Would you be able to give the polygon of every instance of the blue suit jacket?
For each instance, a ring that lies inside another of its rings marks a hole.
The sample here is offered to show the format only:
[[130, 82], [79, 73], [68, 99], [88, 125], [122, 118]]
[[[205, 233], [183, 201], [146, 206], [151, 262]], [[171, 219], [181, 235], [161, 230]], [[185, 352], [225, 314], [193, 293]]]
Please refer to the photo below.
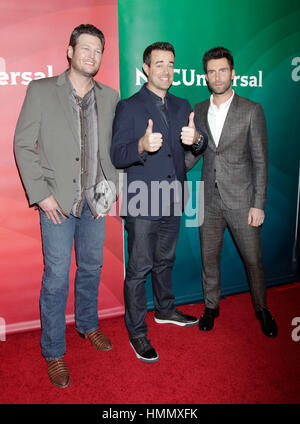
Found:
[[[164, 198], [157, 198], [154, 185], [163, 183], [167, 185], [176, 179], [180, 182], [183, 191], [186, 178], [185, 157], [185, 147], [182, 143], [180, 138], [182, 126], [188, 126], [189, 116], [192, 110], [188, 101], [167, 93], [167, 101], [169, 121], [169, 132], [147, 88], [143, 86], [140, 91], [131, 97], [118, 103], [113, 126], [113, 136], [111, 148], [111, 160], [115, 167], [124, 169], [124, 176], [123, 201], [121, 215], [136, 216], [152, 219], [158, 219], [164, 214], [163, 210], [172, 200], [172, 189], [171, 193], [171, 200]], [[160, 132], [163, 137], [162, 147], [157, 152], [151, 153], [144, 152], [141, 156], [138, 152], [138, 141], [145, 133], [150, 118], [153, 122], [153, 132]], [[207, 136], [197, 125], [197, 129], [204, 135], [204, 140], [201, 151], [207, 147]], [[137, 216], [135, 211], [140, 208], [140, 213]], [[153, 196], [153, 186], [155, 194]]]

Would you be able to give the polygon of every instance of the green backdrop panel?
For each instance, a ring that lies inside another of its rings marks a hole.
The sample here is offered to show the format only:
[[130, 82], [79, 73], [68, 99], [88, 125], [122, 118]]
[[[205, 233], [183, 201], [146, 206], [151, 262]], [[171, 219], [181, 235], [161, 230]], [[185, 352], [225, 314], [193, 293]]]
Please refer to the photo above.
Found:
[[[120, 85], [122, 98], [126, 98], [139, 90], [144, 81], [142, 75], [142, 57], [145, 47], [156, 41], [168, 41], [174, 45], [176, 53], [174, 84], [170, 90], [173, 94], [188, 99], [192, 105], [204, 100], [210, 95], [203, 79], [202, 56], [208, 49], [220, 45], [230, 49], [234, 57], [237, 78], [234, 89], [238, 94], [261, 103], [266, 115], [269, 140], [269, 180], [265, 222], [262, 230], [264, 255], [268, 287], [296, 279], [295, 240], [298, 190], [300, 145], [298, 124], [300, 113], [300, 52], [299, 48], [300, 30], [300, 5], [298, 0], [281, 1], [277, 0], [246, 0], [242, 2], [217, 0], [210, 3], [199, 0], [153, 0], [149, 2], [138, 0], [119, 0]], [[188, 218], [185, 214], [182, 218], [173, 275], [173, 286], [177, 304], [202, 300], [200, 246], [198, 229], [185, 226]], [[247, 291], [248, 285], [245, 270], [230, 236], [226, 231], [221, 260], [221, 282], [223, 295]], [[196, 192], [196, 183], [200, 178], [202, 160], [187, 175], [193, 186], [192, 191]], [[150, 277], [147, 282], [148, 307], [153, 308]], [[127, 249], [125, 236], [126, 259]]]

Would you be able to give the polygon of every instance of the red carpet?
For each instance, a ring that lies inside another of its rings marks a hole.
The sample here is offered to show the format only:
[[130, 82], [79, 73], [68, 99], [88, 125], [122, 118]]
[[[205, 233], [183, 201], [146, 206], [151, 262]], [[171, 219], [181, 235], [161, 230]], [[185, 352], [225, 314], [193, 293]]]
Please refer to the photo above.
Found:
[[[145, 364], [137, 360], [128, 342], [128, 337], [122, 318], [107, 319], [101, 322], [101, 330], [110, 337], [114, 347], [111, 352], [99, 352], [92, 348], [89, 342], [79, 338], [73, 325], [67, 326], [67, 353], [65, 357], [71, 376], [70, 386], [62, 391], [49, 384], [45, 362], [40, 353], [40, 331], [12, 335], [8, 335], [5, 342], [0, 342], [0, 404], [182, 404], [300, 404], [300, 341], [296, 342], [292, 340], [291, 334], [294, 328], [291, 323], [294, 317], [300, 316], [300, 283], [289, 288], [284, 286], [268, 289], [268, 304], [277, 321], [279, 329], [278, 338], [268, 339], [262, 333], [251, 306], [249, 293], [230, 296], [220, 303], [220, 317], [216, 319], [214, 331], [207, 333], [200, 332], [197, 327], [185, 328], [169, 325], [158, 325], [153, 322], [153, 312], [148, 312], [149, 338], [161, 357], [158, 363], [152, 364]], [[199, 316], [203, 309], [203, 304], [179, 306], [186, 313]]]

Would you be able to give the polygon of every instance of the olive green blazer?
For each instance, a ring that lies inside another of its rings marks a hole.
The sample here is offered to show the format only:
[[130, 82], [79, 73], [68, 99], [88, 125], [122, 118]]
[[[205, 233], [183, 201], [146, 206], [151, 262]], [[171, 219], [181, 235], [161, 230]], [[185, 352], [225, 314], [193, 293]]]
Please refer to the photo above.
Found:
[[[69, 215], [76, 195], [76, 183], [80, 173], [80, 148], [71, 105], [69, 98], [69, 90], [66, 72], [58, 76], [31, 81], [29, 85], [16, 127], [14, 141], [14, 151], [17, 164], [26, 192], [30, 205], [34, 205], [53, 194], [64, 214]], [[119, 171], [113, 166], [110, 157], [110, 149], [112, 134], [112, 126], [115, 113], [115, 109], [119, 99], [118, 93], [111, 88], [94, 81], [98, 116], [98, 129], [99, 151], [102, 168], [106, 179], [110, 184], [116, 196], [119, 192]]]

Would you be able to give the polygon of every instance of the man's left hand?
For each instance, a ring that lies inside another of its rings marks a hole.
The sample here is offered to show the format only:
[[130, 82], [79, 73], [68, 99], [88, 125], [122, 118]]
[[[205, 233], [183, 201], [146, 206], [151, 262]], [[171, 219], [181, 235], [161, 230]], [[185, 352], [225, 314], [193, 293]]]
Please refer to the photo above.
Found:
[[189, 116], [189, 121], [188, 126], [182, 127], [181, 134], [181, 139], [182, 143], [186, 145], [190, 145], [194, 144], [197, 139], [198, 139], [200, 135], [196, 130], [194, 122], [194, 112], [191, 112]]
[[256, 208], [250, 208], [248, 216], [248, 225], [255, 227], [258, 227], [262, 225], [265, 217], [264, 210]]

